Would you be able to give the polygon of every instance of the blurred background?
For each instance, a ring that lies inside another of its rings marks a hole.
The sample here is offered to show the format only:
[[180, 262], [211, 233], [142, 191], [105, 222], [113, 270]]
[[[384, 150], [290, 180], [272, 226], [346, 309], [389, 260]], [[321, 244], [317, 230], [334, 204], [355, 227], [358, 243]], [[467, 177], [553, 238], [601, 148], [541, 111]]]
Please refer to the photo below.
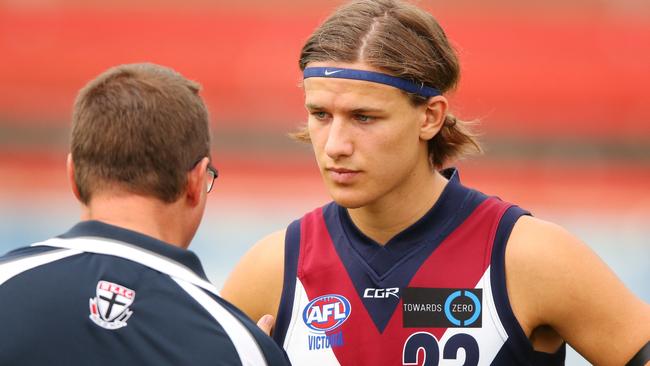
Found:
[[[57, 0], [0, 0], [0, 238], [0, 253], [61, 233], [77, 221], [79, 210], [66, 182], [65, 167], [72, 103], [79, 88], [107, 68], [116, 64], [148, 61], [169, 66], [204, 85], [202, 93], [210, 109], [214, 136], [213, 157], [222, 174], [210, 196], [207, 212], [192, 248], [202, 259], [210, 279], [219, 287], [240, 256], [259, 238], [283, 227], [305, 212], [328, 201], [309, 147], [291, 141], [286, 135], [305, 120], [297, 61], [300, 48], [310, 33], [340, 1], [254, 0], [115, 1]], [[462, 66], [462, 81], [451, 98], [453, 111], [463, 119], [480, 119], [486, 154], [458, 163], [465, 184], [516, 203], [544, 219], [560, 223], [592, 247], [636, 294], [650, 303], [650, 87], [650, 2], [643, 0], [552, 0], [543, 2], [442, 0], [418, 2], [436, 16], [457, 48]], [[589, 364], [574, 352], [569, 353], [567, 365]]]

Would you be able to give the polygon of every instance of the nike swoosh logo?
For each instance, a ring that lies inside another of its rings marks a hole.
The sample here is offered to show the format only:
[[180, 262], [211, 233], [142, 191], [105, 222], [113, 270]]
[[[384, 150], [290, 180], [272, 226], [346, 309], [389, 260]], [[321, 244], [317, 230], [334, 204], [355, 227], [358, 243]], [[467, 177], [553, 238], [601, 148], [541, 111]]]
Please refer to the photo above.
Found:
[[325, 73], [324, 71], [325, 76], [330, 76], [339, 72], [340, 72], [344, 70], [325, 70]]

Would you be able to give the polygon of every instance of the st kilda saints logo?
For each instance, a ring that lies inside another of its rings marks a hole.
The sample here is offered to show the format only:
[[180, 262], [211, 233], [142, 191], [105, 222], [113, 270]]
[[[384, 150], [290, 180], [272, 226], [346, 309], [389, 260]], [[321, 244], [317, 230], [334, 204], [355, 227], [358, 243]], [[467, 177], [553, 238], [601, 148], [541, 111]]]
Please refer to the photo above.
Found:
[[90, 298], [89, 302], [90, 312], [90, 319], [97, 325], [106, 329], [115, 330], [127, 326], [127, 321], [133, 313], [128, 307], [133, 303], [136, 294], [134, 290], [129, 289], [121, 285], [106, 281], [98, 281], [96, 289], [96, 297]]

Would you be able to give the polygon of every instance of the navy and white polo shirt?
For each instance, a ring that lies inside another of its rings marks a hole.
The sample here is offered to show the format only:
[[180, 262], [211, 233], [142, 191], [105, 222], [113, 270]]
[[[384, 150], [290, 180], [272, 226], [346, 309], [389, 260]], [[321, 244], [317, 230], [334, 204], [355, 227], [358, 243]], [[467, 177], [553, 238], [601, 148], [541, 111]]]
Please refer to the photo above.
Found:
[[288, 364], [284, 352], [249, 319], [233, 306], [219, 297], [216, 289], [208, 280], [195, 254], [142, 234], [96, 221], [86, 221], [78, 224], [61, 236], [13, 251], [0, 258], [0, 365], [284, 365]]

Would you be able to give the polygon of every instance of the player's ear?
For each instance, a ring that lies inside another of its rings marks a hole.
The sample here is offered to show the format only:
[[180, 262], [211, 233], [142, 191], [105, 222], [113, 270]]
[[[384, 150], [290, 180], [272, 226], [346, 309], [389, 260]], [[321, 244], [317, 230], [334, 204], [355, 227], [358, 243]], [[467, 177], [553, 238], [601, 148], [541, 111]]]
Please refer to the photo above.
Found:
[[420, 126], [420, 139], [425, 140], [431, 140], [440, 130], [444, 123], [448, 107], [448, 100], [443, 96], [430, 97], [425, 105], [424, 116], [423, 120]]
[[190, 170], [187, 174], [187, 184], [185, 194], [187, 202], [192, 206], [198, 205], [201, 201], [201, 197], [206, 194], [207, 167], [209, 162], [209, 158], [205, 157]]
[[82, 202], [78, 187], [75, 178], [75, 168], [71, 153], [70, 152], [67, 156], [66, 166], [66, 170], [71, 188], [74, 195], [79, 202]]

